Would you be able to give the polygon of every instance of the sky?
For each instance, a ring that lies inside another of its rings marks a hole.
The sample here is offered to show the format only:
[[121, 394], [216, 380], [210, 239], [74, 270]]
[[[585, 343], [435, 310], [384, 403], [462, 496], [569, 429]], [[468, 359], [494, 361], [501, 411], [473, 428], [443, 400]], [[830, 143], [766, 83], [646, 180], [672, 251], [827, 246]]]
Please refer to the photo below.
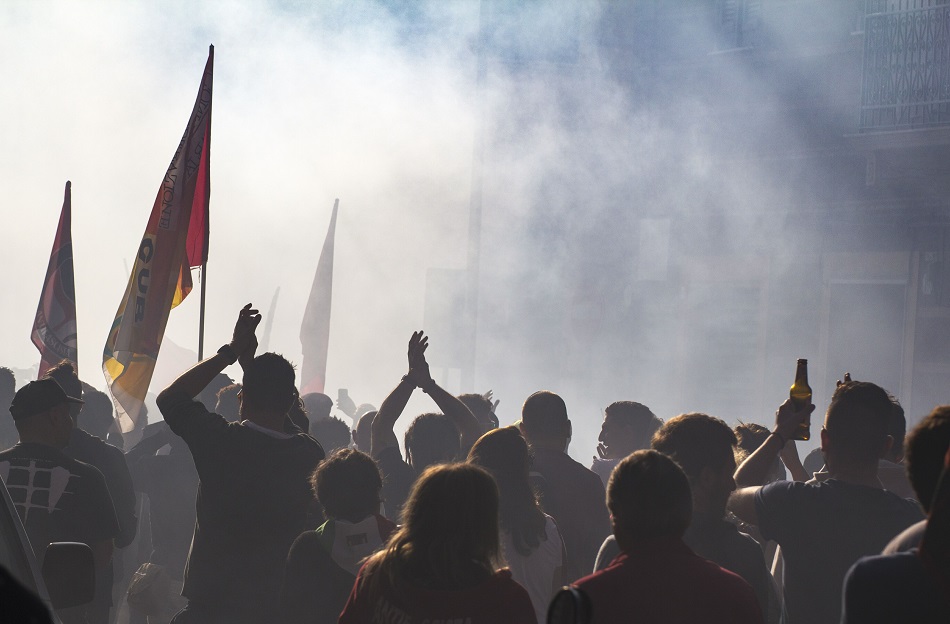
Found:
[[[501, 14], [491, 40], [510, 68], [478, 75], [480, 3], [474, 0], [326, 0], [319, 2], [244, 0], [240, 2], [10, 0], [0, 3], [0, 138], [0, 205], [6, 226], [0, 229], [2, 365], [15, 369], [22, 384], [39, 359], [29, 337], [67, 181], [71, 181], [80, 376], [102, 389], [101, 354], [154, 200], [192, 109], [210, 43], [215, 48], [206, 352], [228, 341], [239, 309], [250, 301], [274, 327], [265, 347], [301, 364], [299, 329], [334, 201], [340, 200], [326, 393], [345, 387], [354, 401], [378, 404], [406, 371], [406, 343], [426, 321], [429, 270], [463, 270], [468, 261], [470, 199], [478, 172], [479, 136], [492, 137], [483, 166], [484, 186], [477, 390], [495, 389], [503, 425], [515, 420], [525, 396], [542, 387], [562, 392], [576, 420], [572, 454], [586, 460], [595, 448], [601, 411], [610, 400], [635, 399], [654, 406], [662, 418], [707, 406], [672, 401], [673, 368], [647, 371], [630, 381], [597, 374], [600, 354], [622, 359], [631, 335], [613, 333], [649, 294], [648, 280], [667, 273], [668, 211], [696, 212], [696, 220], [679, 226], [737, 241], [756, 252], [783, 233], [783, 182], [755, 163], [732, 173], [713, 166], [717, 137], [705, 95], [678, 84], [639, 107], [635, 85], [621, 85], [589, 45], [595, 39], [585, 29], [606, 5], [596, 1], [491, 3]], [[199, 297], [197, 288], [170, 316], [151, 391], [156, 392], [196, 359]], [[762, 127], [774, 124], [788, 149], [795, 149], [796, 128], [781, 126], [781, 93], [788, 87], [725, 61], [718, 71], [737, 99], [767, 104], [750, 113]], [[663, 354], [675, 338], [676, 328], [655, 313], [635, 349]], [[756, 373], [778, 403], [792, 380], [795, 358], [815, 356], [793, 350], [778, 353], [781, 384]], [[711, 218], [695, 200], [707, 187], [728, 195], [733, 211]], [[562, 280], [584, 284], [566, 295], [569, 322], [588, 327], [564, 327], [555, 309]], [[601, 319], [600, 294], [618, 291], [626, 316]], [[729, 307], [711, 306], [707, 325], [715, 332], [736, 322]], [[433, 334], [429, 354], [433, 363], [450, 361], [453, 345]], [[717, 414], [732, 424], [739, 418], [767, 423], [771, 414]], [[433, 368], [453, 393], [461, 390], [458, 374]], [[815, 97], [851, 98], [846, 86], [834, 85]], [[408, 414], [433, 409], [423, 395], [410, 402]], [[702, 42], [712, 34], [696, 31], [685, 35]], [[763, 210], [763, 197], [781, 200]], [[792, 20], [784, 34], [802, 31]]]
[[[210, 256], [208, 265], [206, 343], [211, 351], [228, 340], [239, 309], [248, 301], [268, 313], [276, 288], [280, 288], [269, 347], [300, 363], [299, 327], [335, 197], [340, 199], [328, 393], [345, 386], [356, 400], [377, 403], [405, 371], [405, 344], [422, 322], [426, 270], [430, 267], [464, 268], [475, 115], [471, 99], [475, 77], [472, 45], [478, 18], [477, 3], [432, 3], [421, 7], [433, 29], [420, 38], [407, 31], [402, 8], [377, 3], [209, 2], [13, 2], [0, 4], [0, 53], [6, 85], [0, 98], [0, 132], [6, 148], [0, 156], [0, 183], [7, 226], [0, 231], [0, 261], [4, 265], [3, 365], [26, 370], [39, 360], [29, 336], [67, 181], [72, 181], [73, 237], [79, 332], [79, 366], [82, 377], [102, 389], [101, 349], [127, 282], [128, 272], [157, 191], [190, 114], [210, 44], [215, 45]], [[197, 349], [199, 297], [196, 290], [170, 316], [162, 353]], [[172, 375], [161, 356], [155, 378]]]

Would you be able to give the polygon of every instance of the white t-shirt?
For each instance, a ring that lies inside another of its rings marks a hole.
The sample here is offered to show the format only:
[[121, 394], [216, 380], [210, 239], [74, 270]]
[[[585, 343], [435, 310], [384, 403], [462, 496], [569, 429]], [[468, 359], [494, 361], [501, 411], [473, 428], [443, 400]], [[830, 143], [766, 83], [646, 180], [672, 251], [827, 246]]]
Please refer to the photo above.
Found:
[[501, 537], [502, 550], [512, 574], [512, 578], [527, 590], [539, 622], [546, 622], [547, 609], [554, 592], [555, 575], [564, 564], [563, 542], [554, 519], [545, 513], [545, 525], [546, 539], [526, 558], [516, 550], [510, 533], [502, 530]]

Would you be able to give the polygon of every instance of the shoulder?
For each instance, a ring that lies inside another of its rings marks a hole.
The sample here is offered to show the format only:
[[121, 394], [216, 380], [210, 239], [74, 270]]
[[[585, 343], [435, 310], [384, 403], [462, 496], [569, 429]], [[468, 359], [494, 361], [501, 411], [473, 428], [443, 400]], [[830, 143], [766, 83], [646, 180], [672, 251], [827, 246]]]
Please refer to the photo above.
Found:
[[890, 541], [881, 554], [893, 554], [906, 551], [919, 546], [925, 532], [927, 524], [927, 520], [921, 520], [907, 528]]

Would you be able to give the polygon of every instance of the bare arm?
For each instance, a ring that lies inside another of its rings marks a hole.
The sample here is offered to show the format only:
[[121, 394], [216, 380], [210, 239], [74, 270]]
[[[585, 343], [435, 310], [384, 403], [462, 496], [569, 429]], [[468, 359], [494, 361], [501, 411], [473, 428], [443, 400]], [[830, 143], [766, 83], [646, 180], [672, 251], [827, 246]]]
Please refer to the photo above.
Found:
[[[165, 399], [176, 394], [184, 394], [192, 398], [196, 397], [211, 381], [231, 363], [225, 356], [218, 353], [203, 360], [182, 374], [159, 394], [157, 402], [161, 410]], [[252, 308], [251, 304], [247, 304], [240, 312], [238, 320], [235, 326], [233, 336], [229, 345], [237, 357], [241, 358], [253, 343], [256, 349], [256, 340], [254, 333], [261, 317], [257, 310]]]
[[784, 464], [790, 473], [792, 480], [802, 482], [807, 481], [812, 477], [805, 470], [800, 459], [795, 441], [790, 440], [781, 451], [780, 456]]
[[742, 521], [752, 525], [758, 525], [758, 518], [755, 503], [755, 497], [762, 486], [754, 486], [752, 487], [745, 487], [738, 489], [731, 494], [728, 504], [728, 509]]
[[764, 484], [772, 465], [801, 423], [805, 422], [815, 407], [811, 404], [797, 411], [790, 400], [786, 400], [776, 412], [776, 424], [771, 435], [749, 456], [742, 463], [736, 471], [734, 476], [738, 487], [742, 488], [748, 486], [760, 486]]
[[[413, 364], [418, 358], [418, 351], [424, 352], [427, 347], [427, 340], [422, 331], [414, 332], [409, 342], [408, 349], [409, 372], [385, 399], [381, 405], [373, 421], [371, 431], [371, 448], [370, 453], [375, 459], [384, 449], [399, 446], [393, 429], [396, 422], [401, 415], [417, 385], [413, 373]], [[426, 377], [428, 372], [426, 367]], [[418, 371], [415, 376], [419, 376]]]

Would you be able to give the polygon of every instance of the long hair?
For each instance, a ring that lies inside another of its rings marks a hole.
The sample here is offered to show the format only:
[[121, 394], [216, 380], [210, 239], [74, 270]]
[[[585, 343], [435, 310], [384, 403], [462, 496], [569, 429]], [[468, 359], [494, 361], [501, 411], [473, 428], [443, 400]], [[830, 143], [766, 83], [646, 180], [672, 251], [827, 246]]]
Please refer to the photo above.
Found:
[[490, 578], [499, 565], [498, 513], [498, 490], [490, 474], [477, 466], [466, 464], [441, 464], [426, 469], [413, 486], [402, 512], [402, 525], [390, 539], [386, 547], [369, 558], [363, 570], [363, 590], [377, 596], [383, 584], [400, 593], [409, 584], [440, 590], [454, 590], [474, 586]]
[[483, 467], [491, 473], [498, 486], [500, 501], [500, 521], [502, 529], [511, 534], [515, 551], [524, 556], [529, 556], [547, 537], [545, 529], [545, 519], [536, 494], [529, 481], [530, 459], [526, 442], [517, 428], [510, 426], [490, 431], [483, 435], [473, 446], [468, 457], [468, 462]]

